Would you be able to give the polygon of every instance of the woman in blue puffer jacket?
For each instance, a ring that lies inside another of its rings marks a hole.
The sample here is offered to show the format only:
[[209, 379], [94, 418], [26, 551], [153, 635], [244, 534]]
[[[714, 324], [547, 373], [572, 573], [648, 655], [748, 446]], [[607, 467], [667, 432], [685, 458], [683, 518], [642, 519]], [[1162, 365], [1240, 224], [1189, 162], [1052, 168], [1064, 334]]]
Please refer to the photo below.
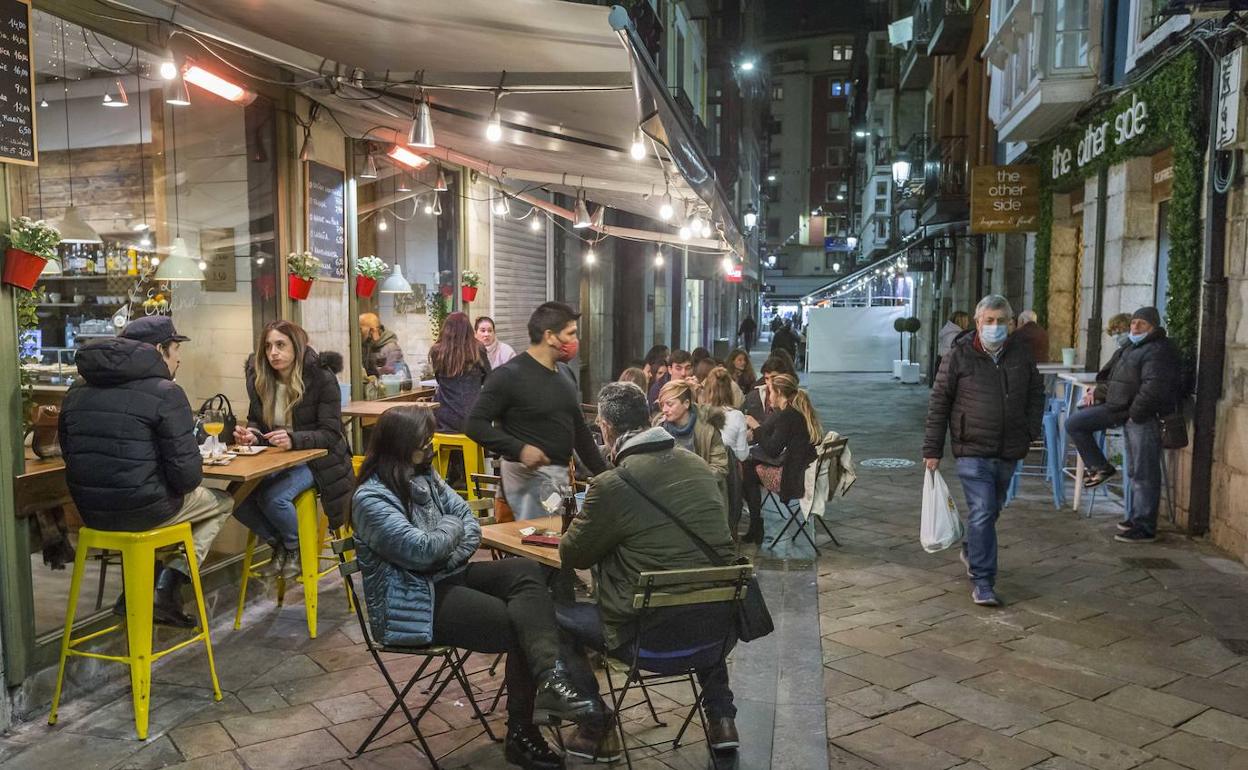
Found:
[[439, 643], [482, 653], [507, 653], [508, 729], [505, 750], [508, 761], [526, 768], [563, 768], [562, 759], [548, 747], [534, 723], [555, 717], [571, 721], [602, 720], [602, 701], [575, 689], [557, 658], [559, 646], [552, 599], [539, 564], [522, 559], [471, 561], [481, 539], [481, 529], [469, 507], [432, 469], [434, 421], [426, 407], [400, 407], [385, 412], [377, 422], [352, 501], [352, 521], [365, 588], [365, 600], [373, 636], [380, 644], [404, 648]]

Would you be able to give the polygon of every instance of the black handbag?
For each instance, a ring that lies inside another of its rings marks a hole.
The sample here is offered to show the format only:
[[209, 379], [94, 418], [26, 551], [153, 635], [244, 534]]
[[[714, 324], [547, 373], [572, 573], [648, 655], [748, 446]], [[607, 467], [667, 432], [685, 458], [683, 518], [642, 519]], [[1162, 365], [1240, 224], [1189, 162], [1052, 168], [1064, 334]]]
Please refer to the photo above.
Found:
[[[752, 576], [747, 583], [745, 594], [740, 603], [736, 623], [738, 639], [746, 643], [766, 636], [774, 631], [774, 623], [756, 577]], [[682, 521], [647, 492], [625, 468], [617, 467], [617, 472], [621, 479], [637, 492], [659, 511], [669, 518], [704, 554], [713, 566], [719, 567], [751, 564], [748, 559], [741, 557], [730, 563], [726, 561], [701, 538], [697, 535]]]
[[1161, 444], [1164, 449], [1181, 449], [1188, 445], [1185, 417], [1180, 409], [1170, 414], [1159, 418], [1161, 430]]
[[209, 434], [202, 428], [203, 416], [208, 410], [219, 410], [225, 413], [224, 427], [221, 434], [218, 438], [225, 444], [232, 443], [237, 421], [228, 398], [223, 394], [219, 393], [204, 401], [196, 412], [197, 419], [195, 433], [197, 443], [202, 444], [207, 440]]

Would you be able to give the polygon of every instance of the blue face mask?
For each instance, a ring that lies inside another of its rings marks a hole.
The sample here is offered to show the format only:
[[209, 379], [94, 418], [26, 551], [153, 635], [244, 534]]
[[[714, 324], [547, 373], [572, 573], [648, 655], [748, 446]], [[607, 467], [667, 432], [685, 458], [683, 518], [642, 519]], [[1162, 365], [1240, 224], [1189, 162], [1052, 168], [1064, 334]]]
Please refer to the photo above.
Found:
[[1002, 324], [996, 325], [986, 325], [981, 328], [979, 333], [982, 341], [985, 345], [993, 347], [997, 346], [1004, 342], [1008, 334], [1008, 329], [1006, 325]]
[[1138, 344], [1144, 340], [1148, 336], [1147, 333], [1138, 334], [1130, 333], [1129, 332], [1128, 337], [1129, 341], [1133, 344]]

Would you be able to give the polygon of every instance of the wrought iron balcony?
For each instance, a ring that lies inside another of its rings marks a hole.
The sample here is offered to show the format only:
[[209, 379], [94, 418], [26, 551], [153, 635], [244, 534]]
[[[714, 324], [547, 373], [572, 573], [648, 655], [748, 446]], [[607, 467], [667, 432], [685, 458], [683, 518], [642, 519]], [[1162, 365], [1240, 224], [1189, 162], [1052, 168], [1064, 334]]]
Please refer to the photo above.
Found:
[[965, 219], [969, 210], [969, 162], [967, 137], [960, 135], [943, 137], [929, 144], [923, 167], [923, 203], [919, 221], [923, 224], [928, 224]]
[[[973, 23], [974, 0], [919, 0], [919, 5], [924, 7], [925, 24], [927, 39], [927, 52], [929, 56], [955, 54], [969, 37]], [[919, 16], [916, 12], [915, 21], [916, 29], [919, 24]]]
[[913, 7], [912, 20], [912, 39], [902, 59], [900, 69], [900, 87], [904, 90], [918, 90], [926, 88], [931, 78], [933, 67], [928, 51], [928, 45], [930, 37], [930, 16], [929, 7], [932, 0], [916, 0]]
[[925, 170], [930, 140], [928, 134], [915, 134], [901, 149], [899, 156], [908, 160], [910, 164], [908, 176], [903, 180], [894, 179], [897, 195], [897, 203], [896, 207], [898, 211], [910, 210], [919, 208], [925, 200], [926, 180]]

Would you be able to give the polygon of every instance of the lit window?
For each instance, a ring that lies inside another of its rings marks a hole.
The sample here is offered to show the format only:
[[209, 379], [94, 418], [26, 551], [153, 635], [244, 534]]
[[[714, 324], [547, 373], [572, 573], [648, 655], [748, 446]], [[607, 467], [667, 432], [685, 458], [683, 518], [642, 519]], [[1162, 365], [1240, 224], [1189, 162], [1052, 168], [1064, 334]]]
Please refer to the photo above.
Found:
[[783, 85], [777, 84], [772, 86], [771, 91], [771, 99], [774, 101], [782, 101], [784, 96], [784, 89]]
[[830, 81], [829, 97], [843, 97], [843, 87], [841, 81]]

